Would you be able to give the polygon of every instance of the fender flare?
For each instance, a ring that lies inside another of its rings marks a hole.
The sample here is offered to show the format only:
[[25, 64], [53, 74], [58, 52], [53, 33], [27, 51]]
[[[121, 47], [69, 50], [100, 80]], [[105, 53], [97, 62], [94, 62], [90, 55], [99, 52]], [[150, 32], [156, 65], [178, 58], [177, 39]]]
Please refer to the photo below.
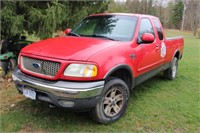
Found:
[[112, 73], [120, 69], [124, 69], [128, 70], [128, 71], [130, 74], [132, 81], [132, 87], [131, 87], [132, 89], [135, 85], [135, 81], [133, 72], [129, 65], [125, 64], [119, 64], [113, 67], [104, 75], [104, 79], [108, 78]]
[[181, 57], [181, 53], [179, 49], [177, 49], [174, 53], [171, 60], [173, 60], [173, 59], [178, 52], [179, 54], [179, 56], [178, 61]]

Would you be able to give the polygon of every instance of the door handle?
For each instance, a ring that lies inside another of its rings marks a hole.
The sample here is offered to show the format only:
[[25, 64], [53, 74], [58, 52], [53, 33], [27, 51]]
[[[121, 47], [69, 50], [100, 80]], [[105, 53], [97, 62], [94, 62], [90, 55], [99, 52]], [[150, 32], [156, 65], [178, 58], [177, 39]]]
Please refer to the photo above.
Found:
[[159, 51], [160, 49], [158, 44], [156, 44], [156, 51]]

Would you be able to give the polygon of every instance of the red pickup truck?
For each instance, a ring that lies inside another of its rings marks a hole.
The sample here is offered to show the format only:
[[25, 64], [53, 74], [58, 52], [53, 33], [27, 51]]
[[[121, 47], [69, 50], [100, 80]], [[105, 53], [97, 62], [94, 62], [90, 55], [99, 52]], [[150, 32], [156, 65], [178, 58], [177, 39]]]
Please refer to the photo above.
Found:
[[36, 42], [22, 49], [19, 56], [18, 66], [14, 71], [12, 76], [18, 91], [31, 99], [44, 101], [57, 106], [77, 110], [88, 110], [95, 121], [106, 124], [113, 122], [120, 118], [124, 113], [128, 104], [130, 90], [139, 84], [160, 72], [163, 71], [165, 77], [172, 80], [176, 78], [178, 66], [178, 61], [182, 58], [184, 42], [182, 37], [166, 38], [161, 24], [158, 18], [153, 16], [137, 14], [109, 13], [91, 15], [78, 24], [73, 30], [67, 29], [66, 32], [67, 36], [52, 38]]

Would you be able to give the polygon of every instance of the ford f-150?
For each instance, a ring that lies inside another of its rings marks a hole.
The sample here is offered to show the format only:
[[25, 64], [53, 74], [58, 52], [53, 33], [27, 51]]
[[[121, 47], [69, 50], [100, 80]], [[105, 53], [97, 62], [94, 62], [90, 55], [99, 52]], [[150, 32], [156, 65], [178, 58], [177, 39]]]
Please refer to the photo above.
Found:
[[160, 20], [156, 17], [148, 15], [115, 13], [92, 14], [86, 18], [71, 30], [66, 28], [67, 36], [61, 37], [51, 38], [34, 43], [22, 49], [19, 56], [18, 66], [14, 71], [12, 76], [18, 91], [31, 99], [44, 101], [56, 106], [77, 110], [89, 110], [92, 118], [98, 122], [106, 124], [113, 122], [120, 118], [124, 113], [128, 105], [129, 93], [134, 87], [162, 71], [164, 76], [168, 79], [173, 80], [177, 77], [178, 61], [182, 58], [184, 43], [183, 37], [166, 38]]

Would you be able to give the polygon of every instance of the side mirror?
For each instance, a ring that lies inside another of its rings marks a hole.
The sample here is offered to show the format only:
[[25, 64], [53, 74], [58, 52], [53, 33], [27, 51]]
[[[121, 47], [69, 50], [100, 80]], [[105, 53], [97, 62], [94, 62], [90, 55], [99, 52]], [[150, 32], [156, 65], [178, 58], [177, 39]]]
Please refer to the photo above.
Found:
[[150, 33], [144, 33], [141, 38], [142, 42], [147, 43], [153, 43], [155, 39], [154, 35]]
[[67, 35], [70, 33], [71, 29], [69, 28], [68, 28], [63, 32]]

